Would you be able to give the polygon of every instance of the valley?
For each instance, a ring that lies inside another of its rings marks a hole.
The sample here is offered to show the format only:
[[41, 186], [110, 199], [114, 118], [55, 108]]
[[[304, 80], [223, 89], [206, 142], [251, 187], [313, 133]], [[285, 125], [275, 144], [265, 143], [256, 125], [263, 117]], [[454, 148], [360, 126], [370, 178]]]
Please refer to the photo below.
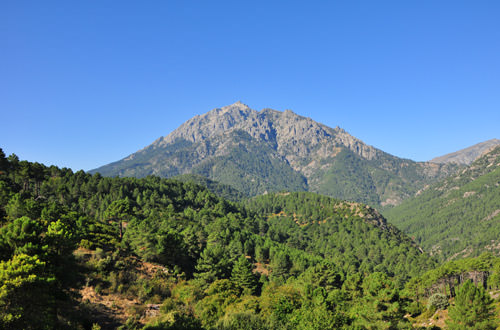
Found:
[[[288, 111], [282, 112], [266, 109], [258, 112], [238, 103], [192, 118], [169, 135], [122, 160], [87, 173], [18, 159], [15, 154], [7, 156], [0, 150], [0, 328], [11, 329], [361, 329], [454, 329], [482, 324], [481, 329], [493, 329], [499, 325], [500, 245], [497, 235], [500, 229], [500, 147], [493, 143], [456, 152], [442, 164], [401, 159], [363, 143], [340, 128], [333, 129]], [[448, 159], [463, 159], [459, 165]]]

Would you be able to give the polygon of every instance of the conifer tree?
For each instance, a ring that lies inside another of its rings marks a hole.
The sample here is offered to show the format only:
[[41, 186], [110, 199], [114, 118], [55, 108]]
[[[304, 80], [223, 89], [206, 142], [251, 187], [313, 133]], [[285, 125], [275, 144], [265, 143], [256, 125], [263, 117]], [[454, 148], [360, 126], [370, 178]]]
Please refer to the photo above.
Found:
[[252, 273], [252, 266], [245, 256], [241, 255], [235, 263], [232, 272], [231, 279], [239, 286], [244, 289], [248, 289], [252, 294], [256, 292], [257, 286], [257, 280], [256, 276]]
[[111, 203], [107, 209], [105, 213], [105, 218], [110, 221], [117, 222], [119, 225], [119, 236], [121, 241], [123, 237], [123, 223], [124, 219], [128, 216], [130, 210], [129, 199], [123, 199], [117, 200]]
[[207, 285], [218, 279], [228, 278], [231, 269], [230, 267], [230, 263], [225, 254], [223, 247], [217, 244], [218, 245], [210, 245], [205, 248], [201, 254], [196, 266], [196, 273], [193, 275], [197, 278], [201, 280]]
[[450, 330], [480, 329], [483, 330], [496, 329], [496, 323], [494, 320], [494, 309], [492, 300], [482, 287], [476, 287], [469, 279], [459, 290], [455, 298], [455, 304], [449, 310], [449, 315], [450, 319], [447, 323]]
[[21, 253], [6, 261], [0, 261], [0, 307], [0, 329], [53, 329], [55, 320], [54, 315], [54, 302], [51, 294], [51, 290], [54, 278], [45, 273], [46, 263], [42, 261], [36, 256], [31, 256]]
[[5, 154], [1, 147], [0, 149], [0, 174], [5, 174], [6, 170], [7, 171], [9, 164], [8, 159], [7, 159]]

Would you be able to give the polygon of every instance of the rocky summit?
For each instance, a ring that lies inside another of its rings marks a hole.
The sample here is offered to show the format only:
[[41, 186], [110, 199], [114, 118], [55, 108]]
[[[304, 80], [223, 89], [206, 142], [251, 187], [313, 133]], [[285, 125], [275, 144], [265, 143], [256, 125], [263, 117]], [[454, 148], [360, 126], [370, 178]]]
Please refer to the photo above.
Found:
[[201, 175], [231, 186], [250, 196], [276, 191], [312, 191], [343, 199], [366, 203], [376, 206], [387, 206], [396, 205], [406, 198], [412, 196], [421, 188], [452, 173], [458, 168], [458, 164], [443, 164], [413, 161], [396, 157], [366, 144], [339, 127], [332, 128], [288, 110], [282, 112], [272, 109], [254, 110], [239, 101], [231, 105], [214, 109], [204, 114], [193, 117], [169, 134], [159, 138], [150, 145], [123, 159], [90, 171], [107, 176], [123, 176], [144, 177], [150, 175], [170, 177], [188, 173]]
[[492, 150], [497, 146], [500, 145], [500, 140], [496, 139], [490, 139], [492, 140], [485, 141], [464, 149], [451, 153], [438, 157], [432, 159], [430, 162], [441, 163], [454, 163], [466, 165], [469, 165], [484, 154]]

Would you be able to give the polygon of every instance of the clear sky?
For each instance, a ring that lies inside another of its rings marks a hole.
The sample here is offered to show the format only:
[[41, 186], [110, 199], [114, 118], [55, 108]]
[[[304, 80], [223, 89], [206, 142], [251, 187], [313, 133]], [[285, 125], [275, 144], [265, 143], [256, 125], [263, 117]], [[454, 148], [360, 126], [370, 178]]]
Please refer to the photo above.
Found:
[[332, 127], [339, 126], [366, 143], [403, 158], [426, 160], [493, 138], [500, 138], [500, 1], [423, 0], [411, 1], [233, 1], [41, 1], [5, 0], [0, 3], [0, 146], [6, 154], [16, 153], [20, 158], [52, 165], [88, 170], [121, 159], [167, 134], [193, 116], [240, 100], [254, 109], [271, 108], [278, 110], [288, 109]]

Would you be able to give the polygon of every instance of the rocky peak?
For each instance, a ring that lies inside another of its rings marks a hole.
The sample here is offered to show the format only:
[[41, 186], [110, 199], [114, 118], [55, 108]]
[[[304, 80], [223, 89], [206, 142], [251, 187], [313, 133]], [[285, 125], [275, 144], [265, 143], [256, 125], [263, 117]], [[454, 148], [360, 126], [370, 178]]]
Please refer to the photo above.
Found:
[[254, 111], [253, 110], [249, 108], [246, 104], [244, 104], [240, 101], [238, 101], [230, 105], [222, 107], [223, 108], [217, 108], [212, 111], [214, 111], [219, 114], [220, 113], [224, 114], [225, 113], [237, 113], [246, 114], [250, 111]]
[[288, 153], [306, 157], [312, 150], [322, 149], [317, 156], [321, 158], [329, 157], [338, 152], [338, 145], [342, 145], [354, 152], [367, 159], [372, 159], [377, 156], [377, 149], [365, 144], [360, 140], [352, 136], [344, 130], [338, 127], [334, 129], [316, 122], [310, 118], [301, 116], [288, 109], [283, 112], [271, 109], [264, 109], [258, 112], [239, 101], [230, 105], [214, 109], [202, 115], [196, 116], [183, 124], [169, 135], [159, 139], [155, 142], [156, 146], [163, 147], [180, 139], [186, 140], [194, 143], [199, 142], [222, 135], [229, 136], [234, 129], [244, 131], [257, 140], [270, 142], [277, 151], [293, 163], [293, 157], [287, 157]]
[[[400, 200], [408, 195], [408, 189], [402, 185], [411, 180], [415, 181], [415, 189], [448, 171], [447, 167], [436, 164], [430, 166], [399, 159], [364, 143], [339, 127], [332, 128], [297, 114], [290, 110], [280, 111], [269, 109], [254, 111], [240, 101], [194, 117], [184, 123], [168, 135], [160, 138], [152, 144], [122, 160], [97, 169], [108, 175], [131, 176], [158, 175], [167, 176], [193, 172], [230, 184], [234, 183], [249, 193], [277, 189], [277, 185], [283, 189], [308, 189], [338, 197], [374, 203]], [[377, 181], [370, 176], [374, 173], [383, 173], [385, 179]], [[368, 186], [372, 189], [368, 193], [360, 191]], [[410, 168], [400, 174], [401, 167]], [[230, 172], [233, 176], [229, 178], [226, 174]], [[351, 157], [352, 153], [360, 157]], [[375, 159], [380, 162], [368, 162]], [[357, 168], [354, 174], [352, 168]]]
[[464, 149], [432, 159], [430, 162], [437, 163], [456, 163], [464, 165], [469, 165], [484, 154], [490, 151], [500, 144], [500, 140], [496, 139], [490, 139], [492, 140], [485, 141]]

